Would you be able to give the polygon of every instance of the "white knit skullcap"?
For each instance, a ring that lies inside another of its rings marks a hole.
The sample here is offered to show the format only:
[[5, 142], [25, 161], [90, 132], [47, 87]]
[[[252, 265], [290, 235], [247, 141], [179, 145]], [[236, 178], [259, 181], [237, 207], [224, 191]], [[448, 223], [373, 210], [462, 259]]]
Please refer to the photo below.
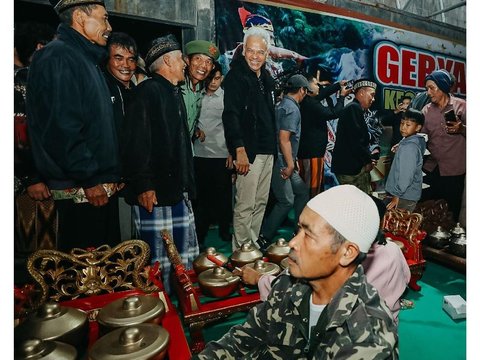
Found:
[[306, 205], [312, 210], [318, 214], [323, 218], [337, 231], [348, 240], [358, 245], [361, 252], [367, 253], [378, 233], [380, 222], [378, 210], [373, 200], [365, 193], [352, 185], [340, 185], [331, 188], [321, 193], [310, 200]]

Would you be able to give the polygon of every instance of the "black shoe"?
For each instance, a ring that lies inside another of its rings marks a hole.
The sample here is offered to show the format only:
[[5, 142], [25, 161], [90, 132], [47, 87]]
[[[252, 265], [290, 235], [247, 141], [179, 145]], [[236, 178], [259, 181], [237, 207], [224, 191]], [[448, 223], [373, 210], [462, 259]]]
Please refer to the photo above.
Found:
[[222, 241], [227, 242], [231, 242], [232, 238], [232, 235], [231, 235], [229, 230], [219, 230], [219, 236]]
[[230, 234], [222, 234], [224, 235], [220, 235], [220, 239], [224, 242], [231, 242], [232, 240], [232, 235]]
[[260, 248], [258, 249], [264, 253], [265, 253], [268, 247], [271, 244], [269, 240], [262, 235], [260, 233], [258, 240], [257, 238], [256, 245]]

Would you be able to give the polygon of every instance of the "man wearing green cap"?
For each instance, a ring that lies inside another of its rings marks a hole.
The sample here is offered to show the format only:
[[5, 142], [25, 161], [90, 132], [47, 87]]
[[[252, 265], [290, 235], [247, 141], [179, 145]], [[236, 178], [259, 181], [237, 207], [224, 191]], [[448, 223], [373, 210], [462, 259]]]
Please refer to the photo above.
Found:
[[[194, 40], [186, 44], [185, 49], [186, 56], [185, 61], [187, 65], [185, 77], [185, 82], [182, 86], [183, 96], [187, 111], [187, 119], [190, 136], [194, 136], [198, 116], [201, 104], [203, 82], [213, 69], [213, 62], [217, 60], [219, 56], [219, 50], [213, 43], [203, 40]], [[200, 133], [196, 133], [198, 138]]]

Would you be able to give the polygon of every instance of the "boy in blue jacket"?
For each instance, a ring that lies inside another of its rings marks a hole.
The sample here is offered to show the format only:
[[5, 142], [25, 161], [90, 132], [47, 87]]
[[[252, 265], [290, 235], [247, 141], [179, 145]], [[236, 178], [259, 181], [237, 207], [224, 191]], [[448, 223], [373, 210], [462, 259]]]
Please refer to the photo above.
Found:
[[418, 134], [424, 123], [424, 116], [422, 112], [414, 109], [409, 109], [403, 114], [400, 126], [400, 132], [403, 138], [398, 145], [385, 187], [386, 192], [393, 196], [386, 209], [398, 208], [413, 211], [417, 202], [421, 198], [423, 177], [422, 171], [423, 161], [423, 157], [426, 147], [426, 142], [424, 137]]

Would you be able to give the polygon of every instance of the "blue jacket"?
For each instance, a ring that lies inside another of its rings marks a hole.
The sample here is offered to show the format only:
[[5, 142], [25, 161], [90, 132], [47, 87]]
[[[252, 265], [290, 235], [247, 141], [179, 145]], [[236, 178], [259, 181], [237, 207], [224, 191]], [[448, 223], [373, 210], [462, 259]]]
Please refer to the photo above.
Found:
[[392, 195], [406, 200], [417, 201], [421, 198], [423, 177], [422, 173], [423, 157], [426, 147], [426, 143], [423, 136], [416, 134], [400, 140], [399, 146], [395, 154], [393, 162], [386, 183], [385, 190]]
[[58, 38], [36, 52], [30, 67], [27, 88], [27, 120], [36, 167], [51, 189], [64, 189], [81, 186], [87, 188], [100, 184], [118, 182], [120, 178], [120, 165], [117, 136], [114, 120], [113, 106], [109, 89], [99, 65], [106, 55], [106, 51], [103, 47], [93, 44], [69, 26], [61, 24], [58, 29]]

